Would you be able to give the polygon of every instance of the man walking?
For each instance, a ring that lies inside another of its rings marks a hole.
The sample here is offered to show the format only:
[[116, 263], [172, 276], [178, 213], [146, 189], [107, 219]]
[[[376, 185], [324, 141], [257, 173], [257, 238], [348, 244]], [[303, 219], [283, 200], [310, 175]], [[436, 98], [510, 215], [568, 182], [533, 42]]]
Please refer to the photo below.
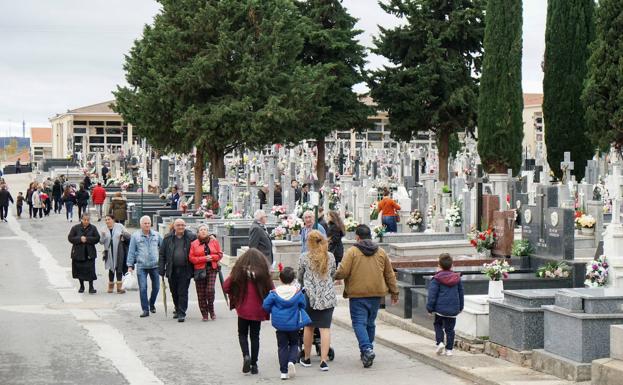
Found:
[[20, 174], [21, 172], [21, 160], [22, 159], [18, 158], [15, 164], [15, 172], [16, 174]]
[[273, 265], [273, 257], [272, 242], [265, 226], [267, 219], [266, 213], [262, 210], [257, 210], [254, 214], [254, 220], [250, 228], [249, 239], [249, 248], [255, 248], [262, 252], [268, 261], [269, 265]]
[[4, 222], [8, 222], [6, 218], [7, 218], [8, 214], [9, 203], [14, 203], [13, 197], [12, 197], [5, 184], [4, 183], [0, 185], [0, 221]]
[[98, 215], [98, 222], [102, 220], [103, 212], [103, 205], [106, 199], [106, 190], [102, 186], [99, 181], [93, 189], [91, 194], [91, 198], [96, 208]]
[[[151, 229], [151, 220], [149, 216], [143, 216], [140, 220], [140, 225], [141, 229], [133, 234], [131, 238], [128, 253], [127, 264], [129, 273], [133, 271], [136, 263], [137, 276], [138, 280], [142, 312], [140, 316], [141, 318], [149, 316], [150, 311], [155, 314], [156, 310], [155, 305], [159, 289], [158, 263], [159, 253], [159, 249], [162, 242], [162, 238], [159, 233]], [[147, 278], [149, 275], [152, 287], [151, 294], [148, 301], [147, 292]]]
[[194, 267], [189, 261], [189, 255], [191, 242], [196, 239], [196, 235], [187, 229], [185, 221], [181, 219], [176, 219], [174, 223], [174, 227], [173, 231], [166, 235], [162, 243], [159, 255], [159, 275], [168, 278], [169, 286], [175, 308], [173, 318], [178, 319], [178, 322], [184, 322], [188, 305], [188, 292], [190, 281], [194, 271]]
[[345, 254], [335, 276], [336, 280], [345, 279], [344, 297], [349, 299], [349, 306], [352, 324], [359, 345], [360, 355], [364, 368], [368, 368], [372, 366], [375, 355], [373, 348], [375, 333], [375, 320], [380, 306], [381, 298], [390, 292], [392, 304], [397, 303], [399, 294], [395, 276], [389, 258], [383, 249], [378, 247], [371, 239], [371, 232], [369, 227], [365, 225], [359, 225], [355, 230], [356, 242]]

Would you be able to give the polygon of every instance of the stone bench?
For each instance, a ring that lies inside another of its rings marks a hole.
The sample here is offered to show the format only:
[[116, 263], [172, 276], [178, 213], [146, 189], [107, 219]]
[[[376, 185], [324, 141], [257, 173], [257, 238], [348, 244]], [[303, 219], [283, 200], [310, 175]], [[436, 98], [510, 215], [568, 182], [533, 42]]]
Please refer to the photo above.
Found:
[[471, 255], [475, 253], [474, 247], [466, 240], [447, 240], [445, 241], [436, 241], [426, 242], [406, 243], [390, 244], [389, 251], [390, 255], [394, 258], [403, 259], [407, 258], [412, 260], [436, 258], [442, 253], [446, 252], [451, 254], [452, 256], [463, 255]]

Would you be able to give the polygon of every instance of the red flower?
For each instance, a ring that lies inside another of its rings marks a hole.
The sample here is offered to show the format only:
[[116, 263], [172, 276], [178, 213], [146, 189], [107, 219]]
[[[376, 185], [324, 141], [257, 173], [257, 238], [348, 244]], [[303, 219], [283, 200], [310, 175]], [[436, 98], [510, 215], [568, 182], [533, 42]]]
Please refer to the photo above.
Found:
[[282, 272], [283, 268], [283, 264], [280, 262], [278, 265], [278, 271], [281, 272]]
[[497, 236], [497, 234], [495, 233], [493, 233], [493, 237], [496, 238]]
[[483, 242], [486, 238], [484, 234], [480, 234], [479, 238], [480, 238]]
[[492, 229], [490, 228], [485, 232], [488, 234], [490, 234], [492, 231]]
[[471, 240], [471, 242], [472, 246], [476, 247], [477, 245], [477, 241], [475, 239]]

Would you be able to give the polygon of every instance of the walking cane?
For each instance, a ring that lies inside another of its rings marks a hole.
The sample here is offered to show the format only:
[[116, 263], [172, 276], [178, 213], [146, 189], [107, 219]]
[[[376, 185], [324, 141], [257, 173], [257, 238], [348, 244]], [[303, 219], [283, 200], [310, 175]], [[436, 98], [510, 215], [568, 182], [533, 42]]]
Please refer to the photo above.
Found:
[[165, 314], [168, 318], [168, 310], [167, 305], [166, 292], [167, 288], [164, 276], [162, 276], [163, 298], [163, 302]]

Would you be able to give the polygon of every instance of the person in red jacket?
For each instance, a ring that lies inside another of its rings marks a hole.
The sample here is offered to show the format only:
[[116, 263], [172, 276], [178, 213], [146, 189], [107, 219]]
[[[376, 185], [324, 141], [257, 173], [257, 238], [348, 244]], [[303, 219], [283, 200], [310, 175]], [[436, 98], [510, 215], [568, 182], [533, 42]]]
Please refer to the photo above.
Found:
[[197, 239], [190, 244], [189, 260], [194, 266], [194, 277], [200, 310], [204, 321], [208, 321], [209, 317], [213, 320], [216, 318], [214, 309], [215, 291], [215, 283], [219, 267], [218, 263], [222, 258], [223, 253], [220, 245], [216, 239], [210, 236], [207, 225], [203, 224], [198, 227]]
[[106, 190], [102, 187], [101, 183], [98, 182], [96, 187], [93, 188], [91, 198], [96, 208], [99, 217], [98, 222], [102, 220], [103, 212], [103, 205], [105, 201], [106, 197]]
[[[230, 274], [223, 284], [223, 290], [228, 294], [231, 307], [236, 309], [238, 317], [238, 336], [243, 358], [243, 364], [242, 373], [258, 374], [257, 364], [259, 352], [259, 338], [261, 322], [271, 319], [269, 315], [263, 308], [263, 300], [274, 287], [265, 257], [258, 249], [251, 248], [239, 257]], [[249, 333], [251, 342], [251, 352], [249, 355]]]

